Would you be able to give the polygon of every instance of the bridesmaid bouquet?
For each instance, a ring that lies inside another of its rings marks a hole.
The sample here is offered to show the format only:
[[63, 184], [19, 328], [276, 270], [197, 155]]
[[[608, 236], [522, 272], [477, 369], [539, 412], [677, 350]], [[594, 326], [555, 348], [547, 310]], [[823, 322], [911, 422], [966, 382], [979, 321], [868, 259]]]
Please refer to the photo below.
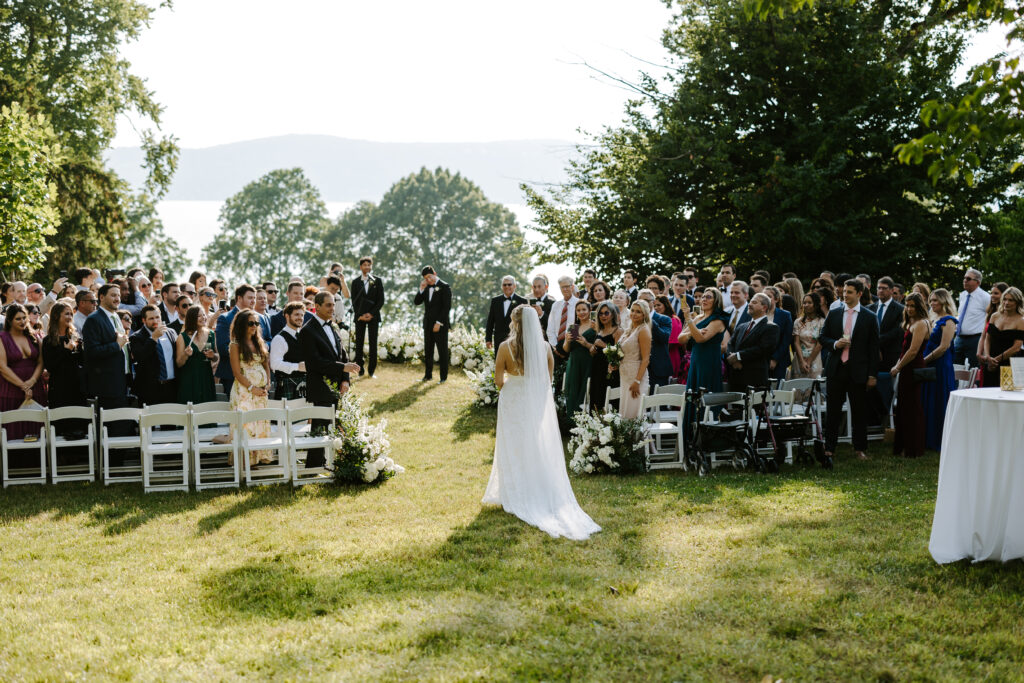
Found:
[[[624, 353], [620, 345], [616, 344], [604, 347], [603, 352], [608, 362], [609, 366], [619, 366], [624, 358]], [[607, 376], [610, 378], [615, 370], [609, 369]]]
[[404, 471], [403, 467], [394, 462], [390, 456], [391, 446], [386, 430], [387, 422], [385, 418], [373, 426], [362, 408], [360, 399], [346, 392], [340, 399], [335, 419], [332, 446], [335, 453], [332, 467], [336, 483], [379, 484]]
[[627, 419], [612, 411], [603, 414], [587, 411], [579, 411], [574, 418], [576, 425], [572, 430], [568, 446], [571, 457], [569, 468], [576, 473], [602, 473], [613, 472], [625, 474], [648, 472], [650, 465], [646, 450], [647, 437], [643, 419]]

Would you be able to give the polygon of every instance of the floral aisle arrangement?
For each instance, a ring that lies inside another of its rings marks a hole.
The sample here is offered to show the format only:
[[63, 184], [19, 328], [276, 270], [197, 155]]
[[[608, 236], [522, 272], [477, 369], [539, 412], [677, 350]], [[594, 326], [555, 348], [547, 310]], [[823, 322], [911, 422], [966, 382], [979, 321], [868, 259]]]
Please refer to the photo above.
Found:
[[[378, 359], [386, 362], [419, 364], [423, 362], [424, 347], [422, 327], [415, 325], [393, 323], [381, 326], [378, 335]], [[493, 353], [486, 348], [483, 332], [472, 327], [456, 326], [449, 332], [449, 364], [453, 367], [463, 367], [470, 370], [479, 369], [489, 358], [493, 359]], [[368, 337], [364, 342], [364, 357], [369, 351]], [[348, 332], [342, 342], [348, 343]], [[435, 350], [435, 361], [438, 360]]]
[[463, 369], [476, 393], [475, 406], [493, 408], [497, 407], [499, 392], [494, 380], [494, 372], [495, 364], [494, 359], [489, 357], [482, 360], [478, 370], [472, 370], [467, 367]]
[[394, 462], [390, 456], [391, 446], [386, 430], [387, 420], [382, 418], [377, 424], [371, 424], [363, 408], [359, 397], [346, 393], [341, 396], [336, 414], [332, 446], [335, 453], [332, 467], [336, 483], [379, 484], [404, 471], [403, 467]]
[[602, 473], [613, 472], [627, 474], [647, 472], [651, 467], [645, 446], [648, 440], [644, 421], [640, 419], [627, 419], [612, 411], [601, 413], [580, 410], [574, 417], [576, 426], [572, 428], [568, 447], [571, 454], [569, 466], [574, 473]]

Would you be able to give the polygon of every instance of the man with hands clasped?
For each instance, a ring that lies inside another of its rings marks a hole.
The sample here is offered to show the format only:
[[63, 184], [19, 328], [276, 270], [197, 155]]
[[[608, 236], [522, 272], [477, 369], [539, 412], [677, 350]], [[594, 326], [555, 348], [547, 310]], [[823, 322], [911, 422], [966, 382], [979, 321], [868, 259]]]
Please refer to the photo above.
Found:
[[424, 359], [425, 369], [424, 382], [432, 379], [434, 348], [438, 349], [440, 384], [447, 380], [449, 354], [448, 343], [448, 331], [450, 324], [451, 290], [448, 284], [439, 279], [433, 267], [425, 266], [421, 272], [423, 277], [414, 300], [414, 305], [424, 305]]
[[141, 404], [150, 405], [176, 402], [177, 396], [175, 354], [175, 346], [178, 334], [168, 324], [164, 323], [158, 307], [148, 303], [141, 311], [143, 326], [130, 337], [131, 352], [136, 363], [135, 392]]

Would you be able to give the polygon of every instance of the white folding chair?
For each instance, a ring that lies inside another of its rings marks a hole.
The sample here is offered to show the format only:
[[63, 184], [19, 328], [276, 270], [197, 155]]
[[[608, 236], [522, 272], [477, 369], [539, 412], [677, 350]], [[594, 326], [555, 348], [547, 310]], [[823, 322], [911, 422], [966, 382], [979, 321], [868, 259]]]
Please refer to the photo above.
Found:
[[[308, 432], [295, 431], [296, 423], [308, 426], [308, 421], [315, 420], [333, 421], [335, 417], [335, 410], [330, 407], [305, 406], [297, 408], [289, 408], [287, 412], [287, 422], [293, 426], [290, 431], [288, 460], [291, 466], [291, 481], [295, 487], [307, 484], [330, 481], [330, 471], [326, 467], [333, 459], [332, 437], [328, 434], [314, 435]], [[318, 467], [307, 467], [304, 458], [301, 467], [299, 461], [299, 453], [321, 448], [325, 450], [325, 466]]]
[[975, 388], [977, 377], [977, 371], [973, 369], [958, 369], [954, 371], [954, 376], [957, 382], [957, 388], [958, 390]]
[[[177, 403], [161, 403], [163, 404], [143, 405], [141, 416], [156, 414], [168, 415], [173, 414], [184, 415], [188, 415], [191, 409], [190, 405]], [[187, 428], [175, 428], [168, 430], [159, 430], [152, 435], [152, 439], [154, 443], [177, 443], [184, 439], [187, 440]], [[167, 426], [174, 426], [169, 424]]]
[[[140, 416], [140, 423], [143, 478], [144, 491], [147, 493], [157, 491], [189, 491], [189, 417], [187, 413], [144, 413]], [[156, 431], [156, 427], [171, 426], [178, 428], [172, 431]]]
[[[289, 431], [287, 427], [287, 411], [282, 408], [266, 408], [241, 412], [238, 417], [236, 434], [240, 434], [238, 457], [242, 458], [246, 484], [250, 486], [254, 484], [266, 484], [287, 482], [290, 477], [290, 469], [288, 465], [288, 453]], [[270, 436], [260, 438], [251, 436], [244, 425], [264, 421], [271, 422]], [[256, 451], [272, 451], [277, 461], [269, 464], [261, 464], [254, 468], [250, 463], [250, 454]]]
[[[82, 406], [70, 406], [48, 410], [50, 463], [51, 479], [54, 484], [69, 481], [95, 481], [95, 457], [94, 415], [92, 407]], [[86, 430], [81, 438], [72, 439], [57, 434], [56, 423], [63, 420], [83, 420], [87, 425]], [[58, 450], [71, 448], [85, 449], [87, 453], [86, 461], [72, 464], [58, 465]]]
[[216, 401], [212, 401], [189, 405], [192, 412], [228, 411], [233, 410], [229, 401]]
[[192, 413], [190, 417], [191, 427], [191, 445], [195, 486], [197, 491], [212, 488], [238, 488], [240, 479], [239, 453], [238, 438], [233, 438], [225, 443], [217, 442], [218, 437], [225, 435], [231, 436], [232, 427], [237, 427], [238, 412], [230, 410], [205, 410]]
[[[649, 423], [647, 434], [649, 438], [645, 447], [650, 461], [651, 469], [685, 468], [683, 452], [682, 412], [685, 402], [685, 396], [672, 393], [659, 394], [644, 396], [642, 400], [642, 413]], [[671, 419], [660, 419], [665, 414]]]
[[612, 401], [620, 400], [622, 391], [620, 387], [606, 387], [606, 397], [604, 408], [606, 412], [612, 408]]
[[[0, 458], [2, 458], [2, 477], [3, 487], [19, 484], [45, 484], [47, 480], [46, 463], [47, 440], [46, 435], [46, 409], [17, 409], [0, 413]], [[10, 454], [16, 451], [38, 452], [38, 466], [11, 468], [9, 458]], [[30, 427], [30, 431], [26, 436], [37, 435], [37, 441], [27, 441], [23, 439], [8, 439], [8, 425], [19, 422], [32, 423], [38, 427], [38, 433], [35, 427]]]
[[656, 386], [654, 394], [672, 394], [685, 395], [687, 387], [685, 384], [667, 384], [669, 385]]
[[[101, 409], [99, 423], [101, 455], [102, 459], [101, 465], [104, 485], [122, 482], [143, 482], [141, 450], [142, 445], [141, 438], [138, 434], [141, 410], [134, 408]], [[110, 436], [110, 424], [115, 422], [131, 422], [134, 435]], [[111, 450], [132, 450], [132, 460], [123, 460], [121, 465], [112, 466], [110, 455]], [[139, 453], [139, 461], [134, 461], [135, 452]]]

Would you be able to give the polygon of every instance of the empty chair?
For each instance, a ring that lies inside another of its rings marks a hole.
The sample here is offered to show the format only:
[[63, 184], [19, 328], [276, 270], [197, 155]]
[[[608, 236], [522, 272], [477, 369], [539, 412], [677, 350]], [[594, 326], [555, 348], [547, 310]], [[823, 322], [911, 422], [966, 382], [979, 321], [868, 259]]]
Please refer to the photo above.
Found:
[[[239, 453], [247, 485], [288, 482], [290, 476], [290, 469], [288, 465], [289, 431], [287, 427], [287, 412], [282, 408], [264, 408], [241, 412], [238, 417], [238, 428], [235, 435], [240, 434]], [[270, 423], [264, 431], [265, 436], [252, 435], [248, 426], [262, 422]]]
[[334, 409], [329, 407], [305, 406], [298, 408], [289, 408], [287, 420], [292, 427], [289, 443], [289, 453], [288, 460], [291, 466], [291, 482], [296, 486], [329, 480], [330, 470], [325, 467], [306, 467], [304, 457], [300, 460], [300, 455], [314, 449], [326, 449], [325, 465], [332, 462], [332, 438], [329, 434], [313, 435], [307, 430], [303, 432], [295, 430], [297, 426], [307, 425], [309, 420], [322, 420], [330, 422], [334, 420]]
[[226, 442], [222, 442], [217, 438], [226, 435], [231, 436], [231, 427], [237, 426], [238, 412], [230, 410], [206, 410], [193, 412], [191, 416], [191, 444], [195, 485], [197, 490], [212, 488], [238, 487], [240, 479], [239, 452], [239, 438], [232, 438]]
[[[145, 492], [176, 490], [189, 491], [189, 417], [187, 413], [144, 413], [140, 417], [143, 482]], [[158, 427], [174, 426], [174, 431], [156, 431]], [[160, 436], [159, 440], [155, 439], [156, 434]]]
[[[649, 440], [645, 445], [652, 469], [675, 468], [686, 468], [683, 457], [683, 449], [682, 411], [685, 401], [685, 396], [674, 393], [662, 393], [643, 397], [642, 412], [649, 423], [647, 430]], [[661, 418], [668, 415], [668, 419]]]
[[612, 402], [621, 399], [621, 387], [607, 387], [604, 408], [606, 412], [612, 409]]
[[[48, 410], [48, 427], [51, 480], [55, 483], [70, 481], [95, 481], [95, 459], [94, 416], [92, 407], [80, 406], [69, 406]], [[82, 433], [76, 434], [65, 431], [64, 435], [58, 435], [56, 423], [64, 420], [79, 420], [86, 428]], [[72, 462], [59, 463], [58, 451], [71, 452], [65, 459], [72, 459]]]
[[688, 386], [684, 384], [668, 384], [661, 386], [656, 386], [655, 389], [654, 394], [670, 394], [685, 395]]
[[[191, 409], [188, 404], [172, 403], [160, 403], [162, 404], [143, 405], [141, 415], [144, 416], [148, 414], [173, 414], [188, 415]], [[164, 427], [170, 427], [155, 432], [152, 437], [153, 443], [177, 443], [183, 439], [187, 439], [187, 434], [184, 428], [180, 429], [172, 425], [167, 425]]]
[[975, 388], [978, 372], [972, 369], [958, 369], [954, 371], [954, 377], [957, 382], [957, 390]]
[[[135, 408], [101, 409], [99, 420], [101, 455], [101, 465], [104, 484], [124, 482], [143, 482], [141, 450], [141, 439], [138, 434], [141, 411]], [[116, 457], [112, 456], [111, 451], [118, 453]]]
[[[2, 474], [3, 488], [15, 484], [45, 484], [47, 479], [46, 468], [47, 439], [46, 434], [46, 411], [37, 409], [18, 409], [0, 413], [0, 455], [2, 455]], [[15, 439], [8, 439], [9, 425], [19, 422], [32, 423], [23, 438]], [[12, 462], [12, 454], [25, 453], [29, 459], [22, 463], [16, 461], [23, 459], [15, 457]]]

